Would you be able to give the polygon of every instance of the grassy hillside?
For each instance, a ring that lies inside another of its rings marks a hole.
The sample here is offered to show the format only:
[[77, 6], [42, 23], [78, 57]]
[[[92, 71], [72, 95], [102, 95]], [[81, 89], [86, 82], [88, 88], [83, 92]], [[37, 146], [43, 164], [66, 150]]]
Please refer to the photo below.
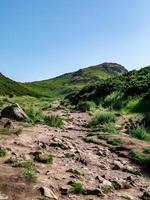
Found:
[[65, 95], [74, 91], [77, 91], [85, 86], [90, 83], [95, 83], [95, 82], [109, 78], [113, 76], [127, 72], [127, 70], [122, 66], [118, 64], [114, 63], [104, 63], [99, 65], [93, 66], [87, 68], [81, 69], [75, 72], [66, 74], [63, 75], [52, 79], [41, 81], [34, 82], [25, 84], [26, 88], [30, 90], [30, 91], [39, 95], [52, 97], [65, 96]]
[[9, 96], [14, 95], [33, 95], [33, 93], [32, 93], [27, 89], [19, 83], [16, 82], [6, 77], [0, 73], [0, 95], [11, 95]]
[[107, 107], [123, 110], [127, 112], [129, 111], [132, 112], [139, 112], [143, 113], [148, 112], [150, 111], [149, 98], [150, 100], [150, 66], [148, 66], [138, 71], [134, 70], [125, 74], [110, 78], [107, 79], [102, 81], [95, 84], [90, 84], [82, 89], [78, 92], [75, 92], [67, 96], [66, 98], [70, 100], [71, 103], [76, 105], [80, 103], [78, 102], [93, 101], [99, 104], [99, 102], [102, 106]]

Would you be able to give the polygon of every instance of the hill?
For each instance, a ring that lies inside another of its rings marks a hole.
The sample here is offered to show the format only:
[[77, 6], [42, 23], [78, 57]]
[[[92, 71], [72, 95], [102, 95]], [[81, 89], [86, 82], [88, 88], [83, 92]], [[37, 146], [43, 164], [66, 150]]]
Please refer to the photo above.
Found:
[[34, 95], [31, 92], [19, 83], [16, 82], [6, 77], [2, 74], [0, 72], [0, 95]]
[[116, 63], [104, 63], [95, 66], [91, 66], [83, 69], [81, 69], [75, 72], [65, 74], [58, 77], [46, 80], [33, 82], [24, 84], [27, 89], [34, 93], [35, 93], [40, 96], [48, 96], [53, 97], [64, 96], [67, 94], [73, 92], [71, 91], [76, 91], [82, 88], [88, 84], [97, 82], [98, 81], [106, 79], [116, 75], [126, 73], [127, 71], [123, 66]]
[[[149, 102], [148, 104], [147, 99], [150, 99], [150, 66], [141, 69], [137, 71], [135, 70], [129, 72], [118, 76], [112, 77], [94, 84], [90, 84], [81, 89], [81, 90], [68, 95], [66, 97], [71, 103], [76, 105], [80, 103], [78, 102], [92, 101], [100, 103], [109, 105], [110, 107], [114, 106], [121, 109], [122, 108], [131, 107], [130, 109], [136, 110], [144, 112], [148, 112], [150, 109]], [[129, 107], [129, 103], [130, 101], [130, 105]]]

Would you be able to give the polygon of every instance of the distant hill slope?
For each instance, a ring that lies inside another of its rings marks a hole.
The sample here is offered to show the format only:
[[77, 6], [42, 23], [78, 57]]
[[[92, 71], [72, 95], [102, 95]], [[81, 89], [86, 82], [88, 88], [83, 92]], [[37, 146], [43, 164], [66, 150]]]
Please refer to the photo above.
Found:
[[39, 97], [40, 95], [44, 96], [48, 96], [53, 97], [63, 96], [73, 91], [75, 91], [82, 88], [88, 84], [97, 82], [98, 81], [106, 79], [116, 75], [121, 74], [128, 72], [122, 65], [115, 63], [104, 63], [99, 65], [93, 66], [78, 70], [78, 71], [62, 75], [58, 77], [52, 79], [40, 81], [33, 82], [29, 83], [25, 83], [24, 86], [33, 93], [36, 93]]
[[[102, 81], [94, 84], [92, 83], [87, 86], [83, 87], [80, 91], [75, 92], [65, 97], [68, 99], [74, 104], [77, 104], [82, 101], [96, 101], [100, 99], [103, 99], [114, 92], [116, 92], [122, 96], [122, 98], [127, 99], [128, 97], [132, 98], [137, 97], [142, 97], [147, 96], [145, 97], [150, 97], [150, 66], [143, 68], [139, 70], [134, 70], [119, 76], [112, 77]], [[118, 99], [115, 100], [118, 101]]]
[[16, 82], [6, 77], [2, 74], [0, 72], [0, 95], [33, 95], [33, 93], [32, 93], [27, 89], [19, 83]]

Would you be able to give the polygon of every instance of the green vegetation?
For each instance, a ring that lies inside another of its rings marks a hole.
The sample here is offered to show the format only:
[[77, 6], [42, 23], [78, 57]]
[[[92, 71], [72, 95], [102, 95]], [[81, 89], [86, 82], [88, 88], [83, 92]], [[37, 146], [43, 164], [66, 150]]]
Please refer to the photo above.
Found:
[[85, 190], [83, 185], [80, 183], [74, 183], [70, 189], [70, 193], [75, 194], [82, 194], [84, 191]]
[[108, 123], [104, 124], [104, 132], [115, 134], [117, 133], [117, 130], [114, 124], [115, 123]]
[[24, 168], [30, 171], [35, 171], [35, 165], [32, 161], [26, 160], [23, 161], [18, 163], [13, 166], [17, 167]]
[[6, 150], [5, 149], [0, 147], [0, 157], [4, 157], [6, 154]]
[[46, 125], [57, 128], [62, 128], [64, 124], [62, 118], [59, 118], [61, 117], [54, 115], [50, 115], [52, 116], [45, 116], [44, 121]]
[[76, 108], [78, 110], [82, 112], [91, 111], [89, 112], [94, 112], [96, 109], [96, 104], [94, 102], [90, 101], [85, 101], [87, 102], [79, 102]]
[[26, 170], [25, 172], [24, 170], [23, 177], [25, 177], [28, 181], [35, 182], [36, 182], [37, 178], [37, 176], [31, 171]]
[[38, 122], [43, 122], [44, 120], [44, 114], [43, 116], [42, 112], [41, 112], [36, 109], [37, 108], [31, 107], [27, 110], [26, 111], [26, 112], [29, 118], [29, 121], [34, 124]]
[[47, 197], [42, 197], [38, 200], [49, 200], [49, 198]]
[[144, 114], [148, 112], [150, 109], [149, 98], [150, 100], [150, 66], [142, 69], [138, 71], [134, 70], [122, 75], [117, 76], [109, 78], [108, 79], [99, 81], [94, 84], [91, 83], [87, 86], [78, 91], [68, 95], [66, 99], [70, 100], [70, 103], [74, 105], [78, 105], [79, 102], [92, 101], [94, 101], [98, 106], [99, 104], [104, 107], [108, 107], [115, 110], [120, 110], [127, 113], [140, 113]]
[[5, 129], [0, 129], [0, 135], [17, 135], [17, 137], [20, 133], [21, 135], [22, 129], [15, 129], [13, 130], [7, 129], [3, 128]]
[[131, 136], [137, 138], [141, 140], [144, 140], [150, 142], [150, 134], [148, 133], [147, 133], [146, 129], [142, 126], [137, 126], [133, 128], [130, 132]]
[[149, 147], [147, 147], [144, 149], [144, 153], [149, 154], [150, 154], [150, 145]]
[[146, 165], [147, 167], [150, 166], [150, 155], [149, 155], [142, 153], [139, 151], [135, 149], [134, 149], [129, 152], [129, 156], [131, 159], [139, 164]]
[[120, 190], [121, 189], [121, 185], [116, 181], [115, 180], [112, 184], [112, 186], [113, 186], [115, 190]]
[[122, 145], [123, 143], [124, 142], [120, 139], [111, 139], [107, 141], [107, 143], [115, 146], [118, 145]]
[[99, 124], [104, 124], [112, 122], [115, 122], [116, 118], [115, 114], [113, 112], [107, 111], [99, 111], [97, 112], [96, 112], [92, 119], [90, 124], [92, 125], [90, 126], [95, 126]]
[[35, 156], [35, 161], [46, 164], [52, 164], [53, 163], [53, 159], [52, 155], [48, 154], [50, 155], [44, 155], [40, 154]]

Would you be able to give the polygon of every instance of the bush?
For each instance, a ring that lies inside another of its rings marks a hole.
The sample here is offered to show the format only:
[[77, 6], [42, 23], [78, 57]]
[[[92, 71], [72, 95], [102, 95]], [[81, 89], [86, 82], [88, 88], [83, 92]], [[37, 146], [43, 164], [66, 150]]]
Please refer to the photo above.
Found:
[[62, 128], [63, 126], [63, 122], [62, 118], [58, 117], [60, 116], [50, 115], [52, 116], [45, 116], [44, 121], [46, 125], [57, 128]]
[[134, 161], [139, 164], [146, 165], [147, 167], [150, 166], [150, 156], [140, 152], [138, 150], [134, 149], [135, 150], [131, 150], [129, 153], [129, 157]]
[[92, 119], [90, 124], [93, 126], [95, 126], [99, 124], [103, 124], [113, 122], [115, 122], [116, 118], [116, 116], [113, 112], [105, 111], [100, 111], [96, 113]]
[[130, 132], [131, 136], [137, 138], [141, 140], [149, 141], [150, 143], [150, 134], [147, 133], [146, 129], [142, 126], [137, 126], [133, 128]]
[[82, 194], [84, 192], [84, 188], [82, 184], [80, 183], [74, 183], [70, 189], [70, 193], [75, 194]]
[[109, 107], [115, 109], [121, 109], [123, 105], [123, 94], [122, 94], [119, 92], [114, 92], [110, 94], [111, 95], [106, 96], [102, 102], [102, 105], [105, 107]]
[[6, 154], [6, 150], [5, 149], [0, 147], [0, 157], [4, 157]]
[[94, 102], [90, 101], [85, 101], [87, 102], [79, 102], [77, 106], [76, 105], [76, 109], [82, 111], [80, 112], [84, 112], [89, 111], [94, 112], [96, 108], [96, 104]]

